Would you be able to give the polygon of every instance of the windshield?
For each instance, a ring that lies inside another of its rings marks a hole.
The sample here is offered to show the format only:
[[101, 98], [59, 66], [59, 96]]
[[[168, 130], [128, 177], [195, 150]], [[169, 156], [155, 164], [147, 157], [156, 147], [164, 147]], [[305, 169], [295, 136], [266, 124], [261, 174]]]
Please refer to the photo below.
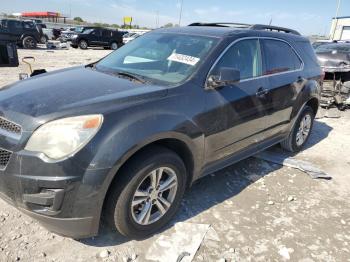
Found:
[[142, 77], [151, 82], [160, 82], [164, 84], [177, 84], [185, 80], [191, 76], [202, 61], [207, 55], [217, 41], [217, 39], [208, 37], [161, 33], [149, 33], [138, 38], [124, 46], [102, 60], [96, 65], [96, 69], [99, 70], [113, 73], [126, 72]]
[[93, 31], [95, 30], [93, 29], [87, 29], [81, 32], [84, 34], [89, 34]]
[[84, 28], [84, 27], [80, 26], [81, 27], [77, 27], [73, 30], [78, 33], [82, 33], [82, 32], [87, 30]]
[[335, 51], [340, 52], [350, 52], [350, 44], [330, 44], [326, 45], [322, 45], [316, 48], [318, 49], [314, 50], [317, 52], [315, 53], [322, 53]]

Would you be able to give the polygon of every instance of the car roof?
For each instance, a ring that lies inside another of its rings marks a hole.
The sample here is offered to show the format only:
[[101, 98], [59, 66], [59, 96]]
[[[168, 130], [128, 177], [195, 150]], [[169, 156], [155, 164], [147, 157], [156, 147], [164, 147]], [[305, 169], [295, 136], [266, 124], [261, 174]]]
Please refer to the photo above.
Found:
[[272, 31], [262, 30], [258, 30], [246, 28], [229, 27], [211, 26], [185, 26], [183, 27], [163, 28], [154, 30], [157, 32], [164, 33], [184, 34], [210, 37], [223, 38], [240, 34], [244, 34], [248, 36], [273, 37], [284, 39], [291, 39], [308, 40], [303, 36], [290, 33]]

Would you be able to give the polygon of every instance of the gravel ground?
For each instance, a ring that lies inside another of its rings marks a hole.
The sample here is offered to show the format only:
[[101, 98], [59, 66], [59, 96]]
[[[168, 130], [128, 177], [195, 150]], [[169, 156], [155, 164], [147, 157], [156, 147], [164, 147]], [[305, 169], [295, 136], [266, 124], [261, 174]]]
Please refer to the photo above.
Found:
[[[185, 222], [191, 225], [208, 224], [216, 232], [215, 237], [206, 236], [195, 256], [194, 261], [299, 261], [307, 262], [316, 261], [350, 261], [350, 120], [350, 112], [342, 112], [340, 118], [320, 118], [315, 123], [314, 130], [305, 150], [294, 157], [307, 161], [324, 170], [332, 176], [333, 180], [313, 180], [303, 172], [252, 158], [247, 159], [198, 181], [186, 195], [180, 211], [172, 223]], [[52, 234], [42, 227], [38, 223], [4, 202], [0, 199], [0, 261], [145, 261], [152, 245], [164, 235], [171, 234], [175, 228], [171, 226], [160, 234], [143, 241], [131, 241], [102, 227], [99, 237], [79, 241]], [[92, 62], [110, 53], [106, 50], [63, 50], [49, 51], [42, 49], [30, 51], [19, 49], [19, 56], [35, 56], [37, 61], [33, 67], [51, 70]], [[26, 68], [22, 67], [12, 69], [0, 68], [0, 87], [17, 80], [19, 72], [23, 72]], [[188, 238], [192, 235], [182, 231], [183, 236]]]

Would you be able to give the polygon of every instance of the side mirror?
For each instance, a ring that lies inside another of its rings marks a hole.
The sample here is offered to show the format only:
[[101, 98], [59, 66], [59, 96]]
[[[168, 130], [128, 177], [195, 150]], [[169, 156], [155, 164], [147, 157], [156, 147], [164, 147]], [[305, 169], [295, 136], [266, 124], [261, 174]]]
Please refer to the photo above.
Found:
[[234, 68], [224, 67], [220, 67], [216, 75], [210, 75], [207, 81], [206, 87], [210, 89], [231, 85], [240, 81], [240, 71]]
[[19, 63], [18, 59], [17, 48], [15, 43], [10, 43], [6, 41], [0, 41], [0, 67], [18, 67]]

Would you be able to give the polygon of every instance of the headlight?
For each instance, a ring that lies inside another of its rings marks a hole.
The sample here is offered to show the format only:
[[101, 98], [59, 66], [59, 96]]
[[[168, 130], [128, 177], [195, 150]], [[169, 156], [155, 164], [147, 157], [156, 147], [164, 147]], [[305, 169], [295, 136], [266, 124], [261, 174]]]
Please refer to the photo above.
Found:
[[73, 39], [74, 39], [78, 37], [79, 36], [75, 34], [70, 37]]
[[49, 158], [57, 160], [73, 155], [86, 145], [95, 135], [101, 127], [103, 120], [103, 115], [87, 115], [85, 116], [80, 116], [61, 119], [46, 123], [40, 127], [33, 133], [28, 142], [25, 149], [29, 151], [40, 152], [44, 153]]

